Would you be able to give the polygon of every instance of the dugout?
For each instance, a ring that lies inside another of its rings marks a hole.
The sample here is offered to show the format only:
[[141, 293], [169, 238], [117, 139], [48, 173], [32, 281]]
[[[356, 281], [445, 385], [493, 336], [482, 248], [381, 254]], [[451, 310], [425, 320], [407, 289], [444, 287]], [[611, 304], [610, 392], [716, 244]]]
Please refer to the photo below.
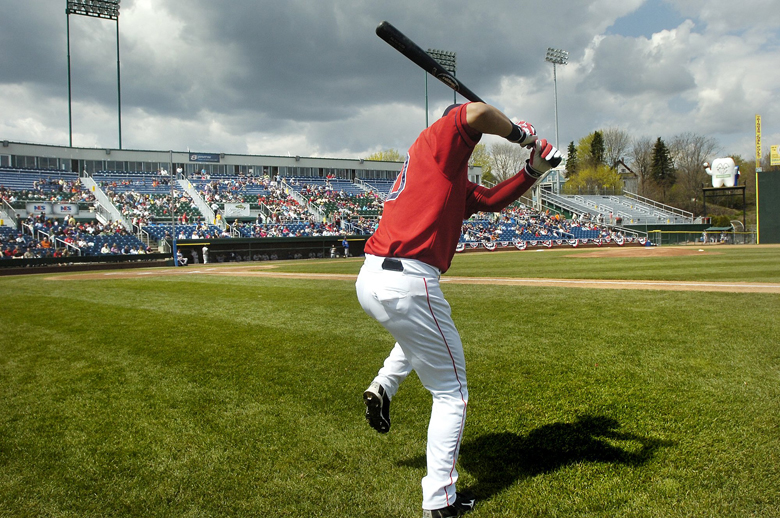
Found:
[[159, 266], [170, 266], [172, 262], [170, 254], [158, 253], [153, 254], [131, 255], [124, 254], [114, 255], [56, 257], [0, 259], [0, 276], [7, 275], [14, 275], [24, 273], [42, 273], [84, 271], [112, 269], [141, 268]]
[[780, 172], [776, 171], [756, 172], [757, 223], [757, 242], [760, 244], [780, 243]]
[[[180, 240], [176, 240], [176, 246], [188, 260], [193, 265], [192, 256], [193, 249], [197, 255], [199, 263], [203, 263], [202, 247], [208, 247], [209, 263], [240, 262], [268, 260], [276, 260], [318, 258], [326, 258], [330, 257], [331, 246], [335, 246], [337, 257], [343, 257], [344, 249], [341, 244], [345, 236], [318, 236], [312, 237], [264, 238], [237, 238]], [[347, 237], [349, 248], [350, 256], [361, 256], [368, 236], [355, 235]]]

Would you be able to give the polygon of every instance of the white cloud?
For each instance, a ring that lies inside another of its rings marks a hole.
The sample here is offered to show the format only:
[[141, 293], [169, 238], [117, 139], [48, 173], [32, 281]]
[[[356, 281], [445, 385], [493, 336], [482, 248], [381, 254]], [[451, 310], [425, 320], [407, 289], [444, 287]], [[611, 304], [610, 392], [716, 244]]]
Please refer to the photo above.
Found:
[[[626, 37], [605, 32], [616, 21], [639, 11], [652, 14], [653, 1], [592, 0], [588, 2], [549, 1], [543, 9], [532, 9], [513, 0], [487, 0], [479, 5], [463, 0], [401, 1], [376, 4], [361, 0], [272, 2], [268, 0], [235, 0], [227, 3], [193, 0], [184, 8], [171, 0], [127, 0], [122, 3], [121, 20], [123, 145], [127, 148], [194, 149], [223, 152], [356, 157], [384, 149], [404, 150], [425, 125], [423, 72], [373, 35], [373, 29], [380, 20], [390, 20], [425, 48], [444, 48], [458, 53], [458, 75], [473, 90], [514, 117], [531, 121], [543, 135], [553, 139], [555, 130], [552, 66], [543, 60], [547, 46], [568, 49], [571, 63], [557, 68], [561, 147], [603, 127], [618, 126], [637, 136], [668, 137], [688, 131], [715, 137], [745, 156], [752, 154], [753, 117], [762, 113], [766, 135], [777, 134], [780, 122], [776, 100], [780, 91], [780, 11], [769, 0], [746, 0], [737, 4], [723, 0], [664, 0], [667, 15], [670, 7], [689, 20], [646, 37]], [[64, 16], [46, 0], [28, 0], [11, 5], [0, 22], [0, 42], [11, 51], [0, 54], [0, 139], [68, 144]], [[117, 143], [114, 24], [72, 15], [74, 82], [74, 145], [112, 147]], [[430, 119], [434, 121], [453, 95], [434, 79], [430, 79]]]

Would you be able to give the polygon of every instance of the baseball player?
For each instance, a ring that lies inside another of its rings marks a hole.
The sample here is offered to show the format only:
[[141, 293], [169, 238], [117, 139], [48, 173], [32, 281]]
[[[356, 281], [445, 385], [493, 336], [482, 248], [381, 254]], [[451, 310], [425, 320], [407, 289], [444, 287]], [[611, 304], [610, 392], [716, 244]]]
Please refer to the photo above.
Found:
[[[365, 260], [356, 283], [357, 296], [363, 309], [391, 333], [396, 342], [378, 374], [363, 395], [368, 423], [381, 434], [390, 430], [390, 402], [404, 379], [413, 369], [433, 399], [427, 442], [427, 474], [422, 480], [423, 516], [433, 518], [459, 516], [473, 507], [474, 497], [456, 491], [457, 474], [456, 463], [463, 434], [468, 398], [464, 353], [460, 337], [452, 320], [450, 307], [440, 288], [439, 278], [450, 266], [460, 234], [462, 221], [477, 211], [499, 211], [526, 192], [546, 171], [560, 162], [560, 152], [545, 140], [538, 140], [533, 126], [525, 122], [514, 123], [496, 108], [481, 102], [450, 106], [441, 118], [421, 133], [408, 152], [405, 163], [385, 201], [383, 215], [376, 231], [365, 243]], [[490, 189], [469, 181], [467, 176], [468, 162], [476, 144], [484, 133], [502, 136], [515, 143], [532, 148], [530, 159], [516, 175]]]

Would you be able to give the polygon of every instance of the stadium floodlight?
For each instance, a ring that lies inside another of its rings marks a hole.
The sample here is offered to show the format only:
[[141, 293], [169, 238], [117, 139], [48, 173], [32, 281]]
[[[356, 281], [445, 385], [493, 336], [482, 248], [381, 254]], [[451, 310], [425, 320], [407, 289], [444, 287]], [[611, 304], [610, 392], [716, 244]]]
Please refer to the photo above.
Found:
[[[449, 72], [455, 76], [457, 67], [457, 58], [455, 52], [447, 51], [436, 49], [428, 49], [426, 53], [438, 62]], [[425, 76], [425, 96], [426, 104], [425, 102], [426, 114], [426, 127], [428, 127], [428, 74], [426, 71]], [[457, 92], [453, 92], [454, 103], [456, 103]]]
[[564, 50], [553, 48], [548, 48], [546, 55], [545, 60], [553, 64], [554, 80], [555, 117], [556, 146], [560, 151], [558, 132], [558, 112], [557, 89], [557, 78], [556, 65], [567, 65], [569, 53]]
[[119, 16], [119, 6], [120, 0], [67, 0], [67, 13], [72, 14], [96, 17], [112, 20], [117, 20]]
[[66, 0], [67, 67], [68, 71], [68, 101], [69, 123], [69, 146], [73, 147], [72, 130], [72, 98], [71, 75], [69, 16], [72, 14], [116, 21], [117, 72], [118, 112], [119, 140], [118, 148], [122, 150], [121, 121], [121, 92], [119, 34], [119, 18], [120, 0]]

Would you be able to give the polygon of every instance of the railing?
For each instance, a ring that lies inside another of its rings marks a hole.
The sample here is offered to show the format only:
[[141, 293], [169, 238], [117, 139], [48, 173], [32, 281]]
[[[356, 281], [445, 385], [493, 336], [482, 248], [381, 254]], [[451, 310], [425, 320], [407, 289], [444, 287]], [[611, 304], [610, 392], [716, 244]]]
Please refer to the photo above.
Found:
[[95, 208], [95, 216], [97, 221], [104, 225], [110, 223], [111, 219], [111, 212], [101, 205], [96, 203]]
[[576, 205], [570, 202], [566, 199], [554, 194], [545, 191], [541, 191], [541, 200], [548, 203], [559, 207], [572, 213], [578, 213], [587, 212], [592, 215], [591, 209], [586, 205]]
[[282, 179], [282, 186], [287, 192], [287, 194], [291, 195], [300, 205], [304, 207], [312, 214], [317, 217], [318, 221], [322, 221], [325, 220], [325, 214], [306, 199], [302, 195], [286, 182], [286, 179]]
[[38, 241], [43, 241], [43, 239], [47, 239], [51, 242], [51, 237], [49, 233], [39, 229], [33, 231], [33, 238]]
[[342, 221], [342, 229], [347, 233], [352, 235], [361, 234], [362, 234], [362, 230], [358, 230], [356, 226], [349, 222]]
[[213, 222], [223, 230], [227, 228], [227, 224], [223, 218], [217, 220], [215, 212], [201, 196], [199, 192], [188, 179], [184, 178], [180, 179], [177, 179], [177, 182], [184, 192], [188, 194], [208, 222]]
[[66, 249], [70, 248], [74, 250], [77, 256], [81, 256], [82, 252], [81, 248], [65, 241], [59, 238], [56, 238], [54, 243], [55, 249], [62, 247], [63, 244]]
[[533, 207], [534, 202], [532, 199], [525, 196], [521, 196], [517, 201], [518, 201], [527, 207]]
[[33, 226], [23, 221], [22, 226], [22, 234], [28, 233], [31, 237], [35, 238], [35, 231]]
[[258, 205], [261, 213], [264, 217], [265, 221], [269, 221], [271, 219], [272, 213], [272, 212], [268, 206], [264, 203], [259, 203]]
[[[670, 214], [681, 217], [691, 223], [693, 222], [694, 218], [693, 213], [655, 201], [649, 198], [644, 197], [637, 194], [626, 191], [623, 191], [623, 196], [634, 200], [639, 203], [649, 206], [656, 210], [653, 211], [653, 215], [658, 215], [665, 217]], [[658, 212], [659, 209], [662, 212]]]
[[81, 177], [80, 181], [88, 191], [94, 195], [96, 200], [95, 206], [96, 212], [96, 216], [100, 215], [107, 220], [102, 223], [110, 221], [119, 221], [128, 232], [132, 232], [132, 227], [131, 223], [127, 221], [119, 210], [108, 197], [93, 178], [89, 177]]
[[146, 247], [151, 247], [152, 238], [148, 232], [144, 230], [142, 226], [139, 226], [136, 235]]
[[6, 214], [7, 218], [11, 221], [14, 227], [17, 227], [18, 221], [15, 215], [15, 210], [11, 204], [6, 201], [8, 200], [2, 199], [3, 205], [3, 210]]
[[679, 231], [669, 231], [653, 230], [648, 233], [648, 238], [656, 245], [681, 245], [712, 246], [742, 244], [757, 244], [756, 231], [738, 232], [735, 231], [715, 233], [706, 233], [706, 242], [704, 241], [705, 233], [701, 232]]
[[634, 237], [643, 237], [647, 238], [648, 234], [647, 232], [631, 229], [626, 228], [621, 226], [613, 226], [613, 230], [621, 232], [624, 235], [630, 235]]
[[364, 192], [371, 193], [375, 191], [368, 185], [363, 180], [363, 179], [356, 178], [353, 183], [360, 187]]

